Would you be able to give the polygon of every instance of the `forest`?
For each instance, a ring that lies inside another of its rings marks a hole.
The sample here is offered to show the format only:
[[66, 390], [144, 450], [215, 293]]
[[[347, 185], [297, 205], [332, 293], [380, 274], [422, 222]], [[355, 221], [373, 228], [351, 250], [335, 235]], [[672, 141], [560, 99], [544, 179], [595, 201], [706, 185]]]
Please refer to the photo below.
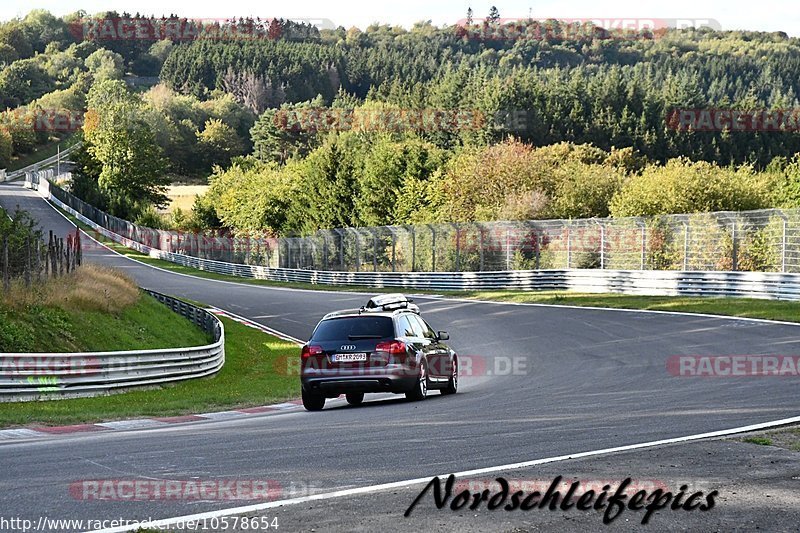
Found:
[[[504, 26], [496, 11], [489, 17], [441, 27], [422, 21], [409, 28], [377, 24], [364, 28], [321, 29], [288, 20], [239, 19], [214, 23], [215, 32], [152, 32], [143, 38], [126, 38], [96, 29], [144, 19], [152, 28], [188, 21], [175, 15], [157, 18], [123, 13], [75, 14], [60, 19], [40, 10], [0, 25], [0, 98], [6, 111], [0, 125], [0, 165], [53, 137], [32, 127], [40, 110], [62, 109], [86, 112], [86, 121], [75, 134], [82, 139], [72, 191], [114, 214], [154, 226], [201, 230], [215, 228], [285, 235], [308, 234], [320, 228], [424, 222], [596, 217], [799, 206], [800, 198], [800, 136], [794, 123], [769, 131], [695, 131], [678, 128], [670, 119], [677, 110], [717, 109], [753, 112], [797, 110], [800, 79], [800, 41], [785, 34], [703, 29], [611, 32], [597, 27], [531, 19]], [[190, 212], [162, 213], [165, 185], [183, 176], [211, 184]], [[134, 81], [158, 77], [144, 88]]]

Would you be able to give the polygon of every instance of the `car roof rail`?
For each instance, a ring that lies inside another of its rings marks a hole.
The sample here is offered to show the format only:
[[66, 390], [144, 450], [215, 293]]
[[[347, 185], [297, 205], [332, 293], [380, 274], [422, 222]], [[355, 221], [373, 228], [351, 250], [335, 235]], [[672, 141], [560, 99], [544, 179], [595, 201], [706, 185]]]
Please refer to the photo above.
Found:
[[322, 317], [322, 321], [330, 318], [334, 318], [338, 316], [353, 315], [357, 315], [362, 313], [362, 308], [358, 309], [353, 309], [339, 310], [328, 313]]

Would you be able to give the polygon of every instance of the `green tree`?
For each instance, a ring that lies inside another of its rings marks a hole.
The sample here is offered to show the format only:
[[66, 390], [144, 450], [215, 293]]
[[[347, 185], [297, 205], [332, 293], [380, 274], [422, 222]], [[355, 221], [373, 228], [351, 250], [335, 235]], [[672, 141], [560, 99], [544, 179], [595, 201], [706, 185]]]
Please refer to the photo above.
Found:
[[166, 204], [165, 188], [169, 181], [164, 172], [166, 167], [161, 148], [156, 144], [154, 133], [142, 117], [143, 104], [138, 96], [130, 93], [122, 81], [106, 80], [94, 86], [89, 92], [87, 118], [83, 128], [88, 151], [102, 166], [98, 179], [99, 188], [108, 200], [109, 209], [119, 216], [129, 216], [137, 213], [149, 205], [162, 206]]

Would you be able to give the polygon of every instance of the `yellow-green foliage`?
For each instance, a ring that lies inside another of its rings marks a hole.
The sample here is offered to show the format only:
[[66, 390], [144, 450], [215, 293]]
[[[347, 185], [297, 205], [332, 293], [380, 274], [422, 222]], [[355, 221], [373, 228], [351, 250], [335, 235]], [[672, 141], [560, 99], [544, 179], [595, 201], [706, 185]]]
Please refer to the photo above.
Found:
[[723, 167], [707, 162], [694, 162], [681, 158], [669, 160], [665, 166], [650, 165], [639, 175], [632, 176], [610, 202], [610, 213], [616, 217], [732, 210], [745, 210], [769, 207], [775, 177], [769, 174], [754, 172], [750, 166], [742, 166], [737, 168]]

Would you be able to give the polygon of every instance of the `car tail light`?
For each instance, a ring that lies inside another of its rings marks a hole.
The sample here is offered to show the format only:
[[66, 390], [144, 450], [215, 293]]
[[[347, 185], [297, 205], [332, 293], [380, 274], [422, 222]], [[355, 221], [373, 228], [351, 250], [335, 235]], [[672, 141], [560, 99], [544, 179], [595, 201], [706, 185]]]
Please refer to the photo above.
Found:
[[323, 351], [322, 347], [314, 345], [306, 345], [302, 347], [301, 356], [301, 360], [306, 360], [313, 356], [323, 355]]
[[378, 343], [376, 347], [376, 351], [389, 353], [391, 355], [404, 355], [407, 353], [407, 349], [405, 343], [401, 341], [394, 340], [389, 342], [384, 342]]

